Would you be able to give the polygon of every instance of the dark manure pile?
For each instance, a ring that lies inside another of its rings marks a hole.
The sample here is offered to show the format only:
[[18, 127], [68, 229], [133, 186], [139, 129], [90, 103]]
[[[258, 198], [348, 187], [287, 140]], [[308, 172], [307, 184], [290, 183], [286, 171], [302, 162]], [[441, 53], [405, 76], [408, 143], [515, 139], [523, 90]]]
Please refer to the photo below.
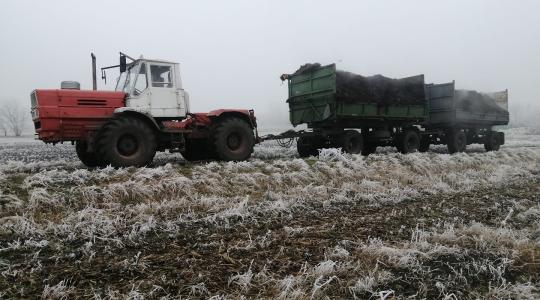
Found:
[[[337, 100], [352, 103], [365, 103], [394, 104], [421, 104], [425, 103], [424, 75], [420, 75], [398, 79], [389, 78], [381, 75], [368, 76], [364, 76], [341, 70], [336, 70], [336, 88]], [[316, 63], [309, 63], [301, 66], [293, 75], [297, 75], [312, 72], [320, 68], [322, 64]]]
[[456, 108], [461, 109], [468, 112], [484, 114], [489, 113], [493, 113], [508, 114], [508, 111], [498, 105], [493, 98], [486, 94], [482, 93], [472, 90], [456, 90], [454, 96]]

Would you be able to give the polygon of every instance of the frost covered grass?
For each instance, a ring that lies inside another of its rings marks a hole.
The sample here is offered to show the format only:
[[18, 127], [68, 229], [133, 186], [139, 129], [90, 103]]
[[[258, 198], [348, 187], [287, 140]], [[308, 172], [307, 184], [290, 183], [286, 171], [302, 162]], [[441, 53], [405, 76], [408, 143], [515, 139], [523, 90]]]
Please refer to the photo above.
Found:
[[[466, 298], [519, 299], [538, 299], [540, 243], [540, 148], [510, 145], [497, 152], [485, 153], [479, 146], [465, 153], [450, 155], [436, 149], [427, 153], [403, 155], [386, 148], [368, 157], [342, 154], [336, 149], [323, 150], [318, 158], [298, 159], [294, 148], [284, 149], [272, 142], [258, 145], [252, 158], [245, 162], [185, 162], [180, 155], [159, 154], [153, 167], [93, 170], [82, 168], [71, 146], [62, 145], [54, 147], [32, 142], [0, 144], [0, 291], [7, 297], [69, 298], [73, 297], [116, 298], [166, 297], [211, 298], [274, 298], [289, 299], [328, 298], [386, 299], [406, 297], [456, 299]], [[521, 138], [525, 133], [512, 132]]]

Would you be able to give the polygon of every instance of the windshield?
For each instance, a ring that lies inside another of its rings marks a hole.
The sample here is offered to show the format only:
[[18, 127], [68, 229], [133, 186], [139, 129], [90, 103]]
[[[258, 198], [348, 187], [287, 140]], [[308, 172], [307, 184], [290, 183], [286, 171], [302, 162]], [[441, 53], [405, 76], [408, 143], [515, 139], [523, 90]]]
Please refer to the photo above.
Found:
[[126, 93], [128, 93], [130, 89], [130, 85], [134, 82], [136, 78], [136, 74], [139, 69], [139, 64], [133, 64], [128, 68], [126, 72], [122, 72], [119, 77], [117, 83], [115, 90], [116, 91], [122, 91]]
[[125, 85], [126, 80], [127, 76], [127, 72], [122, 72], [119, 77], [117, 81], [116, 88], [115, 86], [115, 91], [122, 91]]

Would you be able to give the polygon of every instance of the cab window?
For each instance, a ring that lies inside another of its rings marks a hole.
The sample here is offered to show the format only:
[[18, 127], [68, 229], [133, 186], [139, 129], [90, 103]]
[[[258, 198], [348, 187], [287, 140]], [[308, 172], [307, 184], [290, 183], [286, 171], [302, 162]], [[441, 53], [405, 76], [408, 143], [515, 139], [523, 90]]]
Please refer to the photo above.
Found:
[[173, 87], [172, 81], [172, 77], [171, 66], [151, 65], [151, 71], [152, 87], [164, 87], [169, 88]]
[[146, 68], [146, 64], [142, 63], [144, 64], [141, 64], [140, 70], [135, 82], [133, 92], [134, 95], [140, 95], [148, 86], [147, 75]]

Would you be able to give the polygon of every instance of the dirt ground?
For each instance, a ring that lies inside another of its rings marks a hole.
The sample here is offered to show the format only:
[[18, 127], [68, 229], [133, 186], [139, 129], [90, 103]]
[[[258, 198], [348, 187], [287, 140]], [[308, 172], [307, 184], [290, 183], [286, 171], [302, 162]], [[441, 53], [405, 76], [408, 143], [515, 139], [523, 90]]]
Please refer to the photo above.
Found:
[[[502, 150], [496, 154], [474, 152], [456, 155], [431, 153], [406, 156], [395, 153], [382, 153], [369, 158], [342, 156], [333, 152], [323, 153], [319, 159], [261, 158], [245, 163], [164, 164], [152, 168], [115, 170], [85, 170], [75, 161], [25, 162], [3, 162], [0, 222], [0, 297], [5, 298], [95, 298], [99, 299], [186, 298], [269, 298], [292, 299], [325, 298], [388, 299], [537, 299], [540, 295], [540, 157], [535, 149]], [[6, 157], [17, 154], [5, 147]]]

